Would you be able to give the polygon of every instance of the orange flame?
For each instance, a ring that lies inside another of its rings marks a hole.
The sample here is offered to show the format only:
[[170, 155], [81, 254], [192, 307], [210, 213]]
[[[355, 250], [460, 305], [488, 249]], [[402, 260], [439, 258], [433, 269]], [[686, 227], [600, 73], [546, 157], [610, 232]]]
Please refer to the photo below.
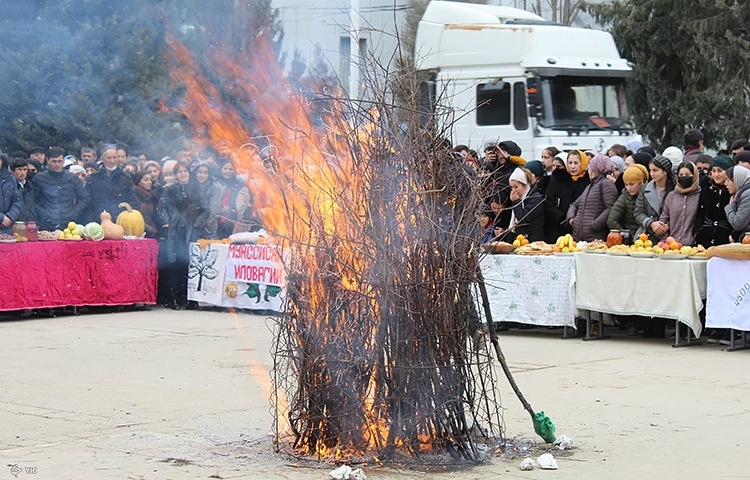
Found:
[[[358, 203], [356, 192], [366, 191], [368, 176], [359, 170], [360, 166], [347, 138], [352, 130], [349, 125], [335, 125], [343, 116], [331, 115], [324, 131], [312, 121], [314, 116], [307, 101], [289, 88], [268, 45], [259, 45], [255, 51], [240, 59], [233, 59], [218, 50], [208, 60], [222, 76], [222, 90], [209, 78], [184, 44], [170, 40], [173, 80], [185, 86], [185, 99], [179, 110], [188, 119], [193, 130], [193, 139], [198, 147], [210, 145], [221, 151], [228, 151], [238, 172], [246, 177], [246, 183], [253, 196], [254, 207], [265, 229], [284, 239], [298, 260], [316, 254], [312, 245], [320, 244], [336, 248], [335, 272], [325, 272], [339, 276], [342, 288], [368, 298], [370, 311], [379, 316], [379, 304], [370, 297], [370, 286], [358, 284], [358, 275], [369, 261], [366, 240], [356, 236], [363, 230], [357, 223], [367, 216], [366, 208]], [[362, 426], [362, 437], [371, 449], [381, 449], [389, 439], [389, 423], [383, 406], [376, 403], [377, 370], [370, 375], [364, 402], [366, 422]], [[337, 313], [326, 308], [322, 272], [313, 271], [315, 264], [311, 261], [308, 287], [309, 311], [321, 313], [311, 319], [319, 326], [342, 325]], [[301, 447], [302, 452], [328, 458], [340, 459], [352, 454], [353, 445], [330, 444], [331, 439], [317, 438], [313, 452]], [[422, 452], [431, 450], [435, 435], [420, 433], [411, 446], [397, 439], [395, 445]], [[247, 351], [254, 377], [270, 397], [272, 386], [262, 366]], [[372, 138], [375, 126], [368, 125], [359, 134], [361, 139]], [[277, 418], [286, 420], [286, 404], [277, 411]], [[410, 218], [400, 226], [417, 223], [418, 219]], [[373, 330], [370, 334], [372, 343], [377, 333]], [[273, 156], [272, 169], [266, 161]], [[242, 333], [235, 313], [236, 328]], [[332, 245], [334, 233], [337, 244]]]

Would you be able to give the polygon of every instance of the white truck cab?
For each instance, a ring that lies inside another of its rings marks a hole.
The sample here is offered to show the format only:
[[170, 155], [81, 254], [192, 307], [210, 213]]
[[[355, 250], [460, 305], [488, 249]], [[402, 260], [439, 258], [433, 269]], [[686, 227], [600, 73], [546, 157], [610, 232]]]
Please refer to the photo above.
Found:
[[604, 153], [613, 144], [640, 138], [631, 122], [625, 90], [625, 79], [632, 76], [632, 69], [626, 60], [620, 57], [611, 34], [607, 32], [569, 27], [547, 21], [540, 16], [515, 8], [433, 0], [429, 4], [418, 26], [415, 57], [418, 65], [430, 78], [420, 86], [426, 105], [432, 113], [438, 105], [449, 105], [453, 123], [454, 145], [465, 144], [480, 152], [486, 144], [512, 139], [521, 147], [526, 160], [540, 159], [542, 150], [551, 145], [563, 150], [580, 149]]

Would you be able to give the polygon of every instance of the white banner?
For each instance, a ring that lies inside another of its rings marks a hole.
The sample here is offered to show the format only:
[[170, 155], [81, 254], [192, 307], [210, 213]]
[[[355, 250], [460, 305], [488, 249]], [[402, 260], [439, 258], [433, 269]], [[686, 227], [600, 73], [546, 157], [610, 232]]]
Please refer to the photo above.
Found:
[[224, 273], [228, 252], [227, 244], [209, 244], [206, 249], [201, 249], [197, 243], [190, 243], [190, 260], [188, 274], [188, 299], [191, 300], [214, 305], [221, 305], [222, 301], [224, 284]]
[[282, 302], [282, 288], [284, 284], [284, 272], [277, 247], [264, 245], [229, 245], [225, 270], [224, 295], [221, 306], [250, 309], [281, 311]]
[[283, 303], [284, 272], [277, 247], [264, 245], [241, 245], [211, 244], [203, 251], [194, 242], [190, 247], [190, 260], [188, 286], [188, 299], [211, 305], [244, 309], [280, 311]]

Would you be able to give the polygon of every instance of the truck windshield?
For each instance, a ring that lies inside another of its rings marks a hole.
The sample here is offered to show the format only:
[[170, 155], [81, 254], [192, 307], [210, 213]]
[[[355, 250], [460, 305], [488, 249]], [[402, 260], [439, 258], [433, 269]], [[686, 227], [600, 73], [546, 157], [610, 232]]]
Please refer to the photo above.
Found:
[[555, 129], [578, 130], [632, 130], [633, 126], [630, 119], [623, 78], [601, 78], [566, 76], [541, 78], [542, 110], [541, 126]]

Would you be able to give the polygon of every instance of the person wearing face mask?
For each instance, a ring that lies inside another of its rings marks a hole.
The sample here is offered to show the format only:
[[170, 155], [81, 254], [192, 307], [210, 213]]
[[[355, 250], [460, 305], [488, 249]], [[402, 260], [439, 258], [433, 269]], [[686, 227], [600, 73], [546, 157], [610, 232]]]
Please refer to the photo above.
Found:
[[707, 186], [701, 189], [696, 223], [698, 230], [696, 237], [696, 243], [705, 247], [730, 243], [732, 228], [727, 219], [725, 208], [729, 203], [730, 194], [726, 186], [727, 176], [725, 172], [734, 166], [731, 157], [719, 155], [711, 163], [711, 175]]
[[744, 167], [738, 165], [730, 168], [726, 172], [727, 176], [726, 185], [729, 192], [732, 196], [729, 203], [725, 208], [725, 212], [733, 230], [732, 236], [735, 242], [739, 242], [742, 238], [745, 232], [750, 231], [750, 170]]
[[659, 220], [663, 202], [667, 194], [674, 189], [675, 182], [672, 172], [672, 163], [669, 158], [662, 156], [656, 156], [649, 164], [649, 171], [652, 179], [640, 189], [634, 211], [635, 218], [640, 226], [636, 234], [646, 233], [655, 245], [667, 232], [666, 225]]
[[135, 196], [131, 177], [118, 166], [117, 145], [109, 144], [101, 148], [100, 158], [103, 166], [86, 180], [86, 188], [91, 199], [91, 204], [88, 215], [88, 221], [100, 222], [100, 214], [104, 211], [110, 212], [113, 222], [123, 210], [119, 205], [124, 202], [132, 206], [136, 204]]
[[696, 165], [689, 161], [678, 164], [677, 173], [677, 183], [673, 191], [669, 192], [665, 198], [659, 220], [666, 225], [666, 233], [662, 235], [662, 240], [670, 236], [683, 245], [694, 245], [696, 230], [696, 221], [700, 197], [699, 174]]
[[695, 164], [698, 170], [700, 176], [700, 180], [699, 184], [702, 189], [706, 188], [710, 185], [711, 167], [714, 159], [709, 155], [702, 153], [695, 157]]

